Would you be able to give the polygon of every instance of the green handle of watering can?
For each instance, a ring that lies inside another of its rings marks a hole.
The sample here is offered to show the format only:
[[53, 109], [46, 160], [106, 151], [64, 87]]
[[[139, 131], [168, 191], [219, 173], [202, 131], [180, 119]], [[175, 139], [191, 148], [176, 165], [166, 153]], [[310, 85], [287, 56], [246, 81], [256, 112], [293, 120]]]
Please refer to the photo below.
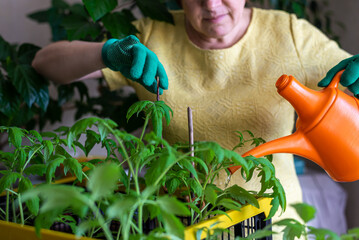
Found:
[[343, 60], [331, 69], [329, 70], [327, 74], [318, 84], [318, 86], [323, 87], [327, 87], [332, 81], [335, 75], [339, 72], [343, 70], [343, 72], [340, 78], [340, 84], [346, 87], [353, 93], [356, 98], [359, 98], [359, 55], [356, 55], [349, 58]]

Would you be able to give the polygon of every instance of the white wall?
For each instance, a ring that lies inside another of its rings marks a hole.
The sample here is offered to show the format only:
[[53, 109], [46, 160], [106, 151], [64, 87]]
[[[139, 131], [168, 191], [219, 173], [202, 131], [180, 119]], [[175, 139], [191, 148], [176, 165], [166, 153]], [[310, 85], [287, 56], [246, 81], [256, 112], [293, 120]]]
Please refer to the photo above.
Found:
[[[46, 24], [40, 25], [26, 17], [26, 15], [38, 10], [48, 8], [50, 5], [50, 0], [0, 0], [0, 33], [8, 42], [17, 43], [29, 42], [40, 46], [44, 46], [50, 43], [51, 36], [49, 27]], [[340, 21], [347, 27], [344, 31], [339, 28], [334, 26], [334, 29], [340, 34], [342, 47], [349, 52], [353, 54], [359, 54], [359, 14], [357, 14], [359, 7], [359, 0], [344, 0], [340, 1], [336, 0], [329, 0], [330, 5], [335, 19]], [[348, 205], [347, 209], [348, 227], [351, 228], [355, 226], [359, 226], [359, 208], [356, 206], [359, 198], [359, 182], [355, 182], [353, 183], [340, 184], [348, 191]], [[73, 120], [72, 113], [71, 111], [64, 116], [62, 124], [67, 125], [71, 124]], [[80, 2], [80, 0], [68, 0], [69, 3]], [[55, 126], [51, 126], [48, 128], [52, 128]]]

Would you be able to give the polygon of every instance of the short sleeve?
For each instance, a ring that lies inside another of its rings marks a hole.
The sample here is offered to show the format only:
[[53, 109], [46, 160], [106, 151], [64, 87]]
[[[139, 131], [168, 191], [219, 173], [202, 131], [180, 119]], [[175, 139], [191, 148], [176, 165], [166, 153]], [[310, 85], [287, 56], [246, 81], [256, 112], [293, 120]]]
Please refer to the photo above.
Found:
[[129, 82], [127, 78], [126, 78], [119, 72], [114, 71], [108, 68], [104, 68], [103, 70], [102, 68], [102, 73], [106, 81], [108, 86], [111, 91], [119, 89], [125, 86], [129, 85]]
[[318, 81], [324, 77], [328, 71], [342, 60], [351, 56], [351, 55], [339, 47], [335, 41], [331, 40], [323, 33], [304, 19], [297, 19], [296, 15], [291, 15], [291, 29], [294, 43], [301, 63], [306, 73], [306, 84], [308, 87], [313, 89], [318, 88], [317, 85]]

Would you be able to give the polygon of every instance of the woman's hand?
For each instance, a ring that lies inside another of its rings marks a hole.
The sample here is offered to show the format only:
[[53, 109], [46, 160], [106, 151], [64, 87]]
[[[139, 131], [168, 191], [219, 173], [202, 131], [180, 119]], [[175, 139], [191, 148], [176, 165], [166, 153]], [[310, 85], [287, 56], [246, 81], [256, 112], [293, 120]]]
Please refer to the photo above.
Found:
[[109, 39], [104, 45], [102, 49], [102, 58], [105, 65], [115, 71], [119, 71], [127, 78], [139, 83], [152, 93], [157, 93], [157, 85], [156, 76], [159, 77], [160, 94], [162, 94], [164, 89], [168, 89], [168, 78], [164, 68], [155, 54], [142, 44], [140, 42], [137, 37], [131, 35], [123, 39]]
[[318, 84], [318, 86], [323, 87], [325, 87], [329, 85], [336, 73], [344, 69], [345, 69], [340, 79], [340, 83], [344, 86], [348, 88], [354, 95], [357, 98], [359, 98], [359, 55], [355, 55], [355, 56], [342, 60], [341, 62], [328, 71], [326, 77], [321, 80]]

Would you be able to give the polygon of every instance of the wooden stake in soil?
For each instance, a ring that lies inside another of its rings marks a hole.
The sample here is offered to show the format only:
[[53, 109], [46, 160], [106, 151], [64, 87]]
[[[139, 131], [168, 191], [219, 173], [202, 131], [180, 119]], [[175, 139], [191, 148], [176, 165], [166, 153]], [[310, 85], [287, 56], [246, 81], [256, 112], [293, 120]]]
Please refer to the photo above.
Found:
[[[157, 99], [155, 100], [159, 101], [160, 100], [159, 95], [160, 97], [159, 91], [160, 93], [159, 88], [159, 76], [156, 76], [157, 84]], [[161, 148], [163, 148], [163, 144], [161, 144]], [[162, 139], [162, 136], [161, 137]]]
[[[188, 116], [188, 122], [189, 138], [189, 145], [191, 154], [190, 156], [194, 157], [194, 143], [193, 128], [193, 124], [192, 111], [190, 107], [187, 108]], [[194, 163], [193, 164], [194, 166]]]
[[159, 88], [159, 76], [156, 76], [157, 84], [157, 101], [159, 101], [159, 95], [160, 97], [159, 91], [160, 93]]
[[[188, 122], [189, 138], [189, 142], [190, 156], [193, 157], [194, 157], [194, 143], [193, 128], [193, 124], [192, 111], [190, 107], [187, 108], [188, 118]], [[191, 195], [192, 201], [195, 197], [194, 193], [191, 193]], [[190, 177], [193, 178], [194, 178], [193, 174], [191, 172]], [[195, 164], [193, 161], [192, 164], [195, 168]]]

